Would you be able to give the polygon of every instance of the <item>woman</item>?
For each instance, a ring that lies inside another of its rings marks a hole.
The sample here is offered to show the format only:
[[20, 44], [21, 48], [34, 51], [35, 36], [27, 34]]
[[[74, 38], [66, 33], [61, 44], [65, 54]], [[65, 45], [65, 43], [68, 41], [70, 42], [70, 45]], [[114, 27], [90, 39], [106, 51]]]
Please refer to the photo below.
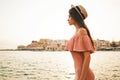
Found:
[[94, 75], [92, 71], [89, 67], [90, 63], [90, 54], [94, 52], [95, 48], [94, 50], [94, 44], [92, 38], [88, 29], [84, 22], [84, 21], [87, 17], [88, 16], [86, 11], [84, 7], [80, 5], [76, 6], [71, 5], [71, 9], [69, 11], [69, 16], [68, 21], [69, 25], [74, 25], [76, 29], [76, 31], [74, 35], [68, 42], [66, 49], [67, 50], [71, 52], [73, 58], [75, 70], [75, 80], [93, 80], [95, 79]]

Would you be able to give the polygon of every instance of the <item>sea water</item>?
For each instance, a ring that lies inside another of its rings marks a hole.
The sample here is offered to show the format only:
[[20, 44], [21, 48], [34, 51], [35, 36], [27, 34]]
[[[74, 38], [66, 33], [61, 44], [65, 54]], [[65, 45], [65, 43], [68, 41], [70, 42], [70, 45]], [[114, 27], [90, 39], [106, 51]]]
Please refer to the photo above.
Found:
[[[70, 52], [66, 51], [62, 51], [58, 52], [54, 51], [55, 52], [37, 51], [0, 51], [0, 80], [74, 80], [75, 73], [74, 70], [74, 66], [72, 58]], [[98, 51], [91, 55], [91, 59], [90, 66], [93, 71], [95, 75], [95, 80], [120, 80], [120, 52], [114, 51]]]

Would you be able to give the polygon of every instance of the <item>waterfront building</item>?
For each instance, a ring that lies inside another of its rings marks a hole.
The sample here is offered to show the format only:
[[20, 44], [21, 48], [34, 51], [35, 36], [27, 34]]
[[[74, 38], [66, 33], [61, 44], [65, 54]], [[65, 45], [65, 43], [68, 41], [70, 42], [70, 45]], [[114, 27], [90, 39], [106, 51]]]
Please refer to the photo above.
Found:
[[19, 50], [21, 50], [26, 49], [26, 46], [22, 45], [20, 45], [16, 48]]
[[101, 40], [97, 39], [96, 42], [96, 47], [97, 49], [106, 48], [110, 47], [110, 41], [105, 40]]
[[41, 39], [37, 42], [38, 41], [32, 41], [31, 44], [30, 44], [26, 46], [21, 45], [19, 46], [18, 47], [19, 50], [40, 50], [53, 51], [58, 51], [65, 50], [66, 44], [67, 44], [67, 40], [57, 40], [45, 39]]

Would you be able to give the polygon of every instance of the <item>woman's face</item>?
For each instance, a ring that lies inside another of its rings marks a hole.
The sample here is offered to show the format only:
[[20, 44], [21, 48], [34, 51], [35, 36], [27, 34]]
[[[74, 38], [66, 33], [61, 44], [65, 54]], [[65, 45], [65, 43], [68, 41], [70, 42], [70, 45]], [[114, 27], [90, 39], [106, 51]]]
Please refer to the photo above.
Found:
[[68, 21], [69, 25], [74, 25], [75, 23], [75, 22], [71, 16], [69, 14]]

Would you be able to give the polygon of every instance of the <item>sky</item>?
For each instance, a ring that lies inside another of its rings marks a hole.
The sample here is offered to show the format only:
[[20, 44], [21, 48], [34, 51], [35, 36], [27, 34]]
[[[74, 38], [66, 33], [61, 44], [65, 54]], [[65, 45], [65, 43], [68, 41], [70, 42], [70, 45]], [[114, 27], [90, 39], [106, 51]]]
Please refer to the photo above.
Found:
[[10, 49], [16, 49], [18, 45], [27, 45], [31, 43], [31, 41], [38, 41], [42, 38], [53, 39], [65, 39], [69, 40], [72, 36], [73, 35], [75, 30], [74, 26], [70, 26], [68, 23], [68, 12], [71, 6], [71, 4], [75, 5], [79, 5], [79, 4], [83, 5], [86, 9], [88, 13], [88, 18], [85, 19], [85, 22], [88, 27], [93, 38], [93, 39], [97, 39], [113, 41], [113, 40], [118, 41], [120, 40], [120, 15], [120, 0], [0, 0], [0, 48], [3, 49], [9, 48]]

